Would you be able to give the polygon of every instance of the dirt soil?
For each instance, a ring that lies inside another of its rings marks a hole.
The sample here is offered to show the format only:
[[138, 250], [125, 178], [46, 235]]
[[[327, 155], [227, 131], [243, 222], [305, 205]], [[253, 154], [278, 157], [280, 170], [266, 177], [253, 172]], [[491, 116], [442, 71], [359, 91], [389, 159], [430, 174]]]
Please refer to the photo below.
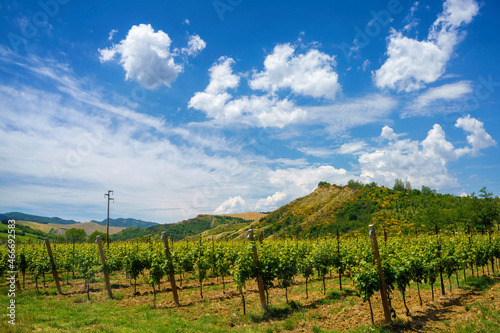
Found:
[[[289, 318], [300, 312], [295, 327], [286, 331], [293, 332], [308, 332], [322, 330], [333, 330], [344, 331], [370, 325], [371, 319], [368, 301], [364, 303], [353, 291], [354, 289], [350, 281], [344, 282], [344, 291], [339, 292], [338, 276], [327, 277], [327, 296], [323, 294], [319, 278], [309, 283], [309, 298], [305, 299], [304, 278], [298, 278], [288, 292], [289, 303], [299, 304], [298, 310], [267, 317], [260, 310], [259, 293], [255, 282], [250, 282], [245, 292], [247, 311], [247, 315], [253, 316], [253, 322], [241, 321], [242, 305], [240, 296], [236, 291], [230, 277], [226, 279], [226, 293], [221, 290], [221, 279], [211, 278], [204, 282], [203, 299], [200, 298], [198, 282], [194, 278], [184, 279], [179, 291], [179, 298], [182, 306], [178, 307], [173, 303], [169, 281], [162, 279], [161, 292], [157, 294], [157, 308], [191, 315], [193, 321], [204, 315], [203, 308], [208, 304], [218, 317], [222, 317], [223, 328], [239, 331], [250, 328], [264, 331], [268, 328], [283, 327], [283, 323]], [[478, 304], [484, 304], [500, 310], [500, 277], [489, 275], [494, 282], [485, 290], [459, 289], [454, 282], [450, 293], [448, 281], [445, 281], [445, 296], [441, 295], [439, 282], [434, 285], [434, 302], [430, 289], [421, 290], [422, 306], [420, 306], [416, 285], [412, 285], [411, 289], [406, 292], [406, 303], [410, 313], [407, 317], [401, 292], [393, 291], [391, 303], [398, 317], [388, 329], [395, 332], [429, 332], [437, 330], [448, 331], [458, 324], [476, 319], [480, 310]], [[126, 277], [121, 274], [112, 276], [113, 292], [122, 294], [117, 306], [124, 307], [134, 307], [152, 303], [152, 289], [138, 278], [137, 292], [134, 296], [134, 288]], [[86, 293], [82, 280], [73, 280], [70, 285], [62, 285], [66, 297], [75, 297], [75, 302], [79, 302]], [[269, 291], [270, 306], [282, 309], [286, 307], [283, 289], [274, 288]], [[374, 320], [377, 325], [383, 325], [384, 316], [379, 293], [371, 298]], [[100, 283], [94, 282], [91, 286], [90, 298], [95, 301], [105, 301], [107, 297], [106, 290]], [[61, 279], [65, 281], [65, 273]], [[178, 287], [181, 281], [177, 280]]]

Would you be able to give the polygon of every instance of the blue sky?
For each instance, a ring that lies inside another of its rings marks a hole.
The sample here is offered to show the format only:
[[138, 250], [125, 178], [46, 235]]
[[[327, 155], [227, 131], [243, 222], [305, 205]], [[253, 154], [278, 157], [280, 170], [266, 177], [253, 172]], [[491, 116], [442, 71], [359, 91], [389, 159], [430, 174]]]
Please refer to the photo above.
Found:
[[217, 0], [213, 1], [41, 1], [13, 1], [0, 4], [0, 212], [18, 211], [80, 220], [103, 219], [106, 212], [105, 191], [113, 189], [115, 201], [110, 210], [113, 217], [132, 217], [164, 223], [178, 221], [202, 214], [273, 210], [314, 190], [320, 180], [343, 185], [350, 179], [392, 187], [396, 178], [410, 181], [414, 189], [426, 184], [442, 193], [464, 195], [478, 192], [485, 185], [495, 196], [500, 194], [499, 126], [500, 74], [498, 63], [500, 26], [497, 16], [500, 5], [493, 1], [454, 0], [442, 1], [358, 1], [354, 2]]

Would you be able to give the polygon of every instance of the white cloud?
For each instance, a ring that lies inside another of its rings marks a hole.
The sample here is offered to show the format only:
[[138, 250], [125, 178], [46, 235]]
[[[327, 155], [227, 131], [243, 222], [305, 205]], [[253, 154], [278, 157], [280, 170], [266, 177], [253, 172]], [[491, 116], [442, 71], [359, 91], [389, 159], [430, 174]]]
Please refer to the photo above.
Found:
[[232, 65], [236, 62], [231, 58], [225, 57], [221, 57], [213, 64], [209, 70], [210, 78], [210, 82], [205, 91], [210, 94], [216, 94], [225, 92], [228, 89], [233, 89], [238, 87], [240, 80], [240, 76], [234, 74], [232, 70]]
[[360, 155], [358, 160], [361, 171], [360, 178], [365, 182], [373, 181], [390, 187], [396, 178], [409, 180], [415, 188], [423, 185], [430, 186], [439, 190], [454, 193], [461, 193], [463, 190], [456, 177], [449, 172], [448, 167], [449, 163], [456, 160], [465, 155], [475, 156], [481, 150], [497, 144], [484, 129], [482, 122], [468, 116], [458, 119], [455, 126], [473, 134], [467, 136], [468, 146], [456, 149], [453, 144], [446, 140], [445, 133], [440, 124], [435, 124], [428, 133], [425, 139], [420, 142], [415, 140], [405, 139], [400, 140], [391, 128], [385, 126], [379, 138], [390, 141], [384, 146]]
[[351, 142], [343, 144], [338, 151], [338, 154], [358, 154], [363, 153], [363, 151], [366, 147], [367, 146], [366, 142], [362, 141], [353, 141], [355, 142]]
[[304, 147], [298, 147], [297, 150], [307, 155], [313, 156], [316, 157], [326, 157], [331, 156], [335, 154], [335, 151], [330, 149], [324, 148]]
[[199, 54], [206, 46], [206, 42], [201, 39], [199, 35], [192, 35], [194, 36], [190, 36], [188, 43], [188, 48], [184, 48], [183, 47], [182, 52], [190, 56], [195, 56]]
[[264, 62], [265, 70], [261, 72], [254, 72], [252, 78], [249, 82], [250, 87], [255, 90], [264, 90], [273, 93], [281, 89], [290, 88], [295, 94], [309, 96], [318, 98], [322, 97], [330, 99], [334, 99], [341, 87], [338, 81], [338, 75], [333, 68], [336, 65], [334, 56], [330, 56], [315, 49], [310, 50], [305, 54], [295, 55], [295, 48], [289, 44], [282, 44], [276, 46], [271, 54], [267, 56]]
[[362, 70], [366, 72], [366, 71], [370, 65], [372, 63], [367, 59], [363, 62], [362, 66]]
[[405, 37], [399, 32], [394, 31], [390, 38], [389, 44], [387, 48], [387, 53], [389, 57], [379, 70], [376, 71], [375, 78], [376, 85], [380, 88], [389, 88], [407, 92], [417, 90], [423, 88], [427, 84], [436, 81], [444, 72], [444, 67], [450, 56], [433, 43], [428, 41], [419, 41]]
[[175, 63], [174, 56], [170, 51], [171, 40], [167, 34], [160, 30], [156, 33], [150, 25], [141, 24], [137, 26], [135, 24], [129, 31], [126, 38], [110, 48], [99, 50], [101, 63], [112, 60], [116, 55], [120, 55], [120, 62], [126, 73], [126, 80], [135, 80], [143, 87], [149, 89], [153, 89], [163, 85], [170, 87], [171, 83], [176, 79], [179, 73], [183, 71], [183, 65]]
[[462, 81], [450, 84], [445, 84], [441, 86], [429, 89], [418, 97], [415, 102], [417, 107], [421, 108], [425, 107], [438, 100], [443, 100], [447, 101], [461, 98], [465, 95], [473, 91], [471, 83], [468, 81]]
[[109, 32], [108, 40], [111, 41], [112, 41], [114, 36], [118, 31], [119, 30], [113, 29]]
[[436, 87], [428, 89], [418, 96], [409, 102], [404, 110], [401, 114], [402, 118], [435, 114], [440, 113], [451, 113], [463, 111], [463, 106], [466, 99], [473, 91], [472, 83], [469, 81], [460, 81], [454, 83], [446, 84]]
[[419, 20], [415, 18], [415, 14], [418, 9], [419, 3], [417, 0], [412, 6], [408, 14], [403, 21], [407, 23], [402, 30], [406, 31], [410, 31], [414, 28], [418, 26], [419, 22]]
[[217, 62], [212, 65], [209, 71], [210, 75], [210, 82], [205, 91], [196, 93], [189, 101], [188, 106], [206, 113], [207, 117], [211, 118], [217, 123], [225, 125], [238, 123], [241, 126], [274, 127], [281, 128], [289, 124], [304, 120], [306, 116], [306, 112], [289, 100], [285, 99], [281, 100], [274, 96], [268, 94], [261, 96], [254, 95], [241, 97], [233, 99], [233, 96], [226, 91], [230, 89], [236, 88], [239, 84], [240, 77], [232, 72], [232, 66], [234, 62], [233, 58], [221, 57]]
[[383, 120], [388, 117], [391, 112], [397, 105], [396, 100], [391, 97], [385, 96], [378, 94], [371, 94], [358, 98], [348, 99], [343, 101], [327, 105], [310, 107], [304, 107], [308, 114], [307, 121], [312, 124], [322, 124], [327, 126], [327, 130], [333, 134], [339, 134], [349, 129], [359, 126]]
[[278, 208], [284, 204], [284, 200], [285, 200], [287, 196], [285, 192], [283, 192], [279, 191], [272, 195], [273, 196], [269, 196], [266, 198], [260, 198], [256, 205], [255, 210], [273, 210]]
[[475, 0], [447, 0], [443, 5], [443, 11], [430, 28], [427, 40], [421, 41], [403, 36], [401, 32], [392, 31], [388, 41], [387, 52], [388, 58], [381, 68], [375, 72], [375, 83], [380, 88], [388, 88], [408, 92], [418, 90], [435, 81], [444, 74], [446, 65], [454, 49], [464, 34], [460, 29], [472, 21], [473, 17], [477, 15], [479, 8]]
[[295, 168], [279, 169], [269, 172], [268, 180], [271, 184], [279, 187], [286, 193], [292, 193], [295, 197], [309, 194], [317, 185], [321, 181], [326, 181], [338, 184], [345, 183], [350, 179], [350, 174], [343, 168], [338, 169], [329, 165], [323, 165], [321, 166], [311, 166], [300, 168]]
[[[116, 191], [112, 214], [116, 217], [133, 217], [160, 222], [174, 222], [203, 214], [209, 214], [236, 191], [250, 200], [253, 208], [259, 199], [277, 190], [267, 188], [268, 181], [261, 176], [269, 172], [268, 161], [241, 149], [246, 144], [227, 140], [215, 131], [193, 130], [188, 127], [174, 127], [155, 117], [148, 116], [127, 108], [114, 105], [102, 92], [101, 88], [87, 89], [84, 80], [77, 79], [67, 67], [52, 61], [48, 63], [39, 58], [25, 59], [13, 54], [14, 59], [10, 63], [17, 70], [19, 82], [16, 87], [0, 84], [0, 98], [3, 102], [0, 117], [0, 137], [3, 143], [0, 148], [0, 194], [4, 211], [17, 207], [25, 211], [44, 215], [68, 217], [83, 220], [102, 218], [102, 194], [109, 189]], [[32, 82], [34, 77], [40, 84], [33, 88], [20, 82]], [[1, 56], [2, 65], [7, 61]]]
[[222, 203], [213, 213], [214, 214], [222, 214], [241, 213], [245, 211], [245, 201], [241, 196], [238, 196], [230, 198]]
[[467, 141], [471, 147], [466, 147], [458, 150], [458, 155], [466, 154], [470, 154], [474, 156], [478, 154], [480, 150], [496, 145], [496, 141], [486, 132], [484, 128], [484, 124], [478, 120], [467, 115], [466, 117], [462, 117], [458, 119], [455, 125], [457, 128], [461, 128], [465, 131], [472, 134], [467, 136]]
[[398, 139], [398, 135], [395, 133], [393, 129], [388, 126], [384, 126], [381, 133], [380, 138], [391, 141], [397, 140]]

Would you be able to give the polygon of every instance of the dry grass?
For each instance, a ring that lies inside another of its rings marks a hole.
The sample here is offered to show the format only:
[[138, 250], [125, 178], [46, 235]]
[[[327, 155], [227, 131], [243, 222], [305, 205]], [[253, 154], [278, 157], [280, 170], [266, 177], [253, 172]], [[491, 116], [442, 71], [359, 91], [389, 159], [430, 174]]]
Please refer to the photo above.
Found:
[[[49, 233], [63, 236], [66, 230], [73, 228], [84, 229], [87, 235], [91, 234], [97, 230], [102, 232], [106, 232], [106, 226], [91, 222], [87, 222], [81, 223], [64, 225], [62, 224], [45, 224], [27, 221], [17, 221], [17, 223], [23, 225], [31, 227], [32, 229], [41, 231], [45, 233]], [[124, 227], [118, 227], [110, 226], [109, 229], [110, 234], [115, 234], [125, 229]]]
[[267, 214], [265, 214], [257, 212], [244, 212], [246, 213], [230, 214], [224, 214], [221, 216], [227, 216], [231, 217], [240, 218], [251, 221], [255, 221], [258, 220], [263, 217], [267, 216]]

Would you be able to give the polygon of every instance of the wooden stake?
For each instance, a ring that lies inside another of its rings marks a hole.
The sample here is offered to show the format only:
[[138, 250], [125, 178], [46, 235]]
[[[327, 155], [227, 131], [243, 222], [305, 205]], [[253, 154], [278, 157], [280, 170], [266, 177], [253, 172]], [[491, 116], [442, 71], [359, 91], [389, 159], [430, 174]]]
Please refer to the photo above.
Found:
[[47, 249], [48, 254], [50, 258], [51, 268], [52, 268], [52, 272], [56, 285], [58, 293], [62, 295], [62, 293], [56, 267], [53, 257], [53, 254], [50, 246], [50, 242], [48, 238], [45, 238], [45, 242]]
[[[439, 265], [440, 281], [441, 285], [442, 295], [445, 295], [445, 289], [444, 284], [442, 271], [443, 271], [442, 265]], [[438, 235], [438, 228], [436, 224], [435, 226], [435, 232], [437, 237], [438, 251], [438, 258], [441, 258], [441, 248]]]
[[390, 310], [388, 302], [387, 293], [384, 280], [381, 261], [374, 225], [369, 225], [369, 234], [372, 246], [375, 259], [377, 263], [379, 275], [381, 286], [380, 290], [384, 313], [386, 324], [391, 322]]
[[[340, 261], [340, 238], [338, 228], [337, 229], [337, 251], [339, 258]], [[342, 270], [340, 266], [339, 268], [339, 279], [340, 291], [342, 291]]]
[[173, 296], [175, 304], [180, 307], [175, 279], [174, 271], [168, 243], [168, 237], [166, 236], [166, 232], [162, 232], [161, 237], [162, 240], [164, 245], [165, 255], [168, 262], [169, 278], [171, 286]]
[[99, 234], [96, 238], [96, 242], [99, 250], [101, 263], [103, 267], [103, 272], [105, 280], [106, 287], [107, 289], [108, 295], [112, 300], [113, 298], [110, 281], [108, 267], [106, 266], [106, 262], [102, 244], [101, 236], [100, 238]]
[[[267, 304], [265, 295], [264, 290], [262, 276], [259, 272], [257, 275], [257, 281], [259, 292], [260, 299], [262, 308], [267, 311]], [[258, 255], [257, 250], [255, 243], [254, 243], [252, 249], [254, 257], [254, 263], [256, 267], [259, 267]], [[248, 237], [252, 243], [253, 242], [254, 242], [254, 233], [253, 229], [249, 229], [248, 232]]]

